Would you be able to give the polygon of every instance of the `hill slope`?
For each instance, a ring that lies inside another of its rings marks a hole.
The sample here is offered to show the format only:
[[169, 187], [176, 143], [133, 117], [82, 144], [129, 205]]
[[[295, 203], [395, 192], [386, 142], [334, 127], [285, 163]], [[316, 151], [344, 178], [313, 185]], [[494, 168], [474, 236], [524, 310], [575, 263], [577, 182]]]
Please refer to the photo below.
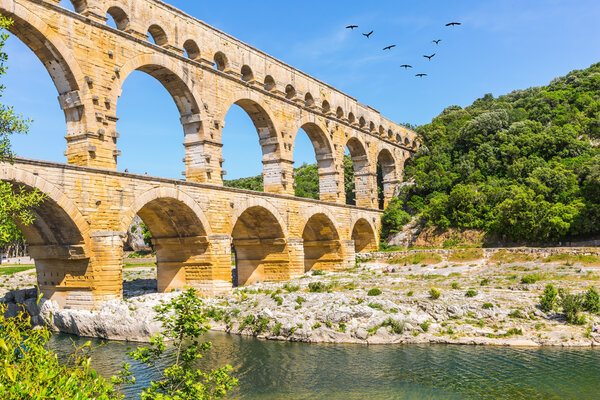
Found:
[[454, 106], [448, 107], [430, 123], [417, 129], [425, 144], [405, 169], [405, 179], [412, 180], [415, 185], [406, 187], [400, 197], [406, 211], [413, 215], [419, 214], [428, 225], [443, 228], [474, 228], [515, 241], [546, 241], [600, 233], [600, 152], [594, 144], [600, 139], [600, 62], [587, 69], [574, 71], [563, 77], [555, 79], [547, 86], [521, 90], [496, 98], [489, 94], [465, 108]]

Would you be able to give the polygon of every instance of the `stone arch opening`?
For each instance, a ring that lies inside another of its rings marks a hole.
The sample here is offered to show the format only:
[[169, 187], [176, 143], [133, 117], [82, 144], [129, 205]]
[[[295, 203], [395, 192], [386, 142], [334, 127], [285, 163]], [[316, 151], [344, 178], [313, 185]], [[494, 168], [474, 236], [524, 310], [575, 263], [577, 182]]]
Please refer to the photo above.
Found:
[[274, 79], [271, 75], [267, 75], [264, 80], [264, 87], [267, 91], [271, 91], [275, 90], [276, 86], [276, 83]]
[[392, 129], [388, 129], [387, 136], [390, 139], [394, 137], [394, 133], [393, 133]]
[[402, 144], [402, 136], [399, 134], [397, 134], [395, 139], [397, 143]]
[[[90, 278], [91, 272], [89, 254], [85, 240], [85, 228], [81, 226], [82, 218], [71, 204], [66, 204], [44, 192], [45, 197], [42, 202], [31, 210], [34, 217], [33, 224], [23, 226], [17, 218], [15, 222], [29, 246], [29, 253], [35, 262], [39, 291], [44, 294], [44, 298], [54, 300], [62, 307], [70, 305], [73, 301], [77, 301], [76, 297], [81, 297], [85, 307], [91, 307], [94, 301], [92, 297], [93, 284]], [[13, 181], [12, 188], [16, 193], [27, 192], [40, 189], [33, 186]]]
[[109, 21], [112, 17], [112, 21], [113, 21], [116, 28], [123, 31], [129, 27], [130, 21], [128, 16], [122, 8], [115, 6], [111, 6], [107, 11], [107, 18], [108, 16], [107, 24], [111, 25]]
[[[117, 130], [121, 132], [119, 141], [116, 134], [112, 139], [117, 145], [125, 150], [121, 156], [119, 165], [128, 169], [138, 164], [137, 157], [146, 150], [151, 153], [168, 149], [169, 153], [180, 154], [176, 159], [181, 160], [184, 156], [184, 149], [181, 145], [181, 140], [173, 140], [172, 132], [182, 129], [185, 136], [192, 135], [197, 135], [200, 128], [198, 117], [200, 110], [194, 95], [188, 85], [170, 66], [161, 64], [162, 60], [158, 58], [146, 64], [140, 65], [136, 62], [148, 62], [144, 57], [140, 60], [135, 59], [128, 65], [122, 68], [121, 94], [117, 102], [116, 112], [119, 119], [116, 123]], [[168, 176], [175, 178], [180, 176], [181, 170], [174, 162], [169, 163], [165, 160], [161, 163], [151, 163], [146, 165], [148, 169], [128, 172], [146, 173], [144, 172], [156, 173], [160, 169], [159, 175]], [[134, 98], [129, 93], [144, 91], [162, 91], [161, 87], [168, 92], [168, 96], [158, 96], [153, 99], [149, 98], [145, 100], [149, 112], [142, 118], [136, 110], [140, 108], [140, 97]], [[153, 135], [153, 140], [148, 140], [143, 135]], [[146, 76], [154, 77], [154, 81]], [[174, 102], [176, 109], [171, 106]], [[168, 97], [172, 99], [172, 104]]]
[[343, 259], [342, 254], [342, 248], [339, 236], [334, 224], [328, 216], [322, 213], [318, 213], [310, 217], [306, 223], [302, 235], [304, 249], [305, 263], [304, 261], [305, 272], [313, 270], [324, 270], [329, 271], [338, 270], [342, 268]]
[[[302, 125], [300, 129], [296, 134], [295, 141], [295, 147], [299, 137], [298, 133], [303, 132], [307, 135], [313, 147], [317, 164], [317, 170], [319, 186], [318, 189], [320, 200], [329, 201], [337, 201], [337, 194], [336, 171], [332, 147], [325, 133], [317, 124], [310, 122]], [[312, 197], [299, 194], [297, 187], [296, 194], [302, 197]]]
[[354, 114], [351, 111], [348, 115], [348, 122], [351, 124], [355, 123], [356, 119]]
[[404, 138], [404, 145], [408, 147], [410, 147], [410, 140], [408, 136]]
[[[278, 179], [280, 175], [278, 159], [280, 161], [280, 148], [276, 129], [269, 113], [258, 103], [250, 99], [241, 99], [234, 102], [224, 117], [225, 125], [221, 133], [223, 164], [225, 171], [229, 165], [226, 160], [244, 157], [248, 162], [246, 166], [239, 165], [238, 169], [242, 170], [247, 174], [241, 176], [246, 177], [248, 172], [254, 168], [250, 163], [255, 153], [255, 139], [249, 139], [247, 133], [250, 128], [243, 120], [244, 114], [249, 117], [258, 136], [258, 143], [260, 147], [260, 153], [256, 154], [257, 158], [262, 156], [262, 189], [267, 192], [277, 192], [281, 188]], [[240, 149], [239, 142], [248, 144]], [[238, 112], [240, 108], [244, 112]]]
[[241, 69], [241, 77], [243, 81], [248, 82], [254, 80], [254, 75], [251, 68], [247, 65], [243, 65]]
[[385, 129], [381, 124], [378, 129], [379, 134], [380, 136], [384, 136], [385, 134]]
[[191, 39], [189, 39], [184, 42], [183, 47], [188, 58], [192, 60], [198, 60], [200, 57], [200, 51], [199, 47], [195, 41]]
[[324, 113], [328, 114], [331, 110], [331, 107], [329, 102], [327, 100], [323, 100], [322, 105], [323, 114]]
[[202, 284], [202, 277], [206, 276], [211, 264], [210, 255], [208, 251], [209, 243], [206, 230], [198, 215], [186, 204], [182, 201], [171, 197], [161, 197], [152, 200], [143, 205], [136, 213], [147, 227], [152, 237], [152, 245], [156, 252], [157, 266], [157, 291], [163, 293], [176, 289], [180, 289], [187, 285]]
[[377, 160], [377, 179], [378, 205], [380, 209], [385, 209], [394, 194], [396, 183], [397, 183], [395, 162], [394, 158], [389, 150], [384, 149], [379, 152]]
[[342, 119], [344, 116], [344, 112], [342, 108], [341, 107], [337, 107], [336, 112], [336, 116], [338, 119]]
[[312, 97], [311, 93], [307, 92], [305, 96], [305, 100], [304, 100], [306, 108], [307, 107], [313, 107], [315, 103], [313, 96]]
[[228, 59], [224, 53], [219, 51], [219, 52], [215, 53], [214, 57], [213, 58], [215, 68], [220, 71], [224, 71], [228, 68], [229, 64]]
[[365, 252], [376, 251], [378, 248], [378, 244], [376, 235], [374, 230], [366, 219], [362, 218], [355, 223], [353, 228], [351, 237], [354, 242], [355, 248], [355, 253], [360, 253]]
[[346, 204], [356, 205], [366, 207], [372, 207], [372, 191], [373, 181], [372, 176], [369, 172], [369, 160], [364, 146], [359, 139], [354, 137], [349, 139], [346, 145], [346, 158], [344, 162], [346, 197]]
[[290, 84], [288, 84], [285, 89], [286, 99], [288, 99], [290, 100], [295, 98], [296, 96], [296, 89]]
[[164, 29], [158, 25], [156, 24], [152, 24], [148, 29], [149, 40], [153, 41], [156, 45], [165, 47], [164, 46], [168, 44], [168, 37]]
[[288, 273], [290, 266], [285, 235], [283, 229], [275, 215], [265, 208], [260, 206], [251, 206], [238, 217], [232, 231], [232, 245], [235, 256], [235, 262], [237, 274], [237, 282], [233, 282], [236, 287], [258, 282], [282, 280]]
[[369, 131], [373, 132], [373, 130], [374, 132], [376, 127], [374, 123], [374, 122], [371, 121], [369, 124]]
[[366, 122], [365, 118], [361, 116], [359, 119], [359, 127], [364, 128], [366, 124]]

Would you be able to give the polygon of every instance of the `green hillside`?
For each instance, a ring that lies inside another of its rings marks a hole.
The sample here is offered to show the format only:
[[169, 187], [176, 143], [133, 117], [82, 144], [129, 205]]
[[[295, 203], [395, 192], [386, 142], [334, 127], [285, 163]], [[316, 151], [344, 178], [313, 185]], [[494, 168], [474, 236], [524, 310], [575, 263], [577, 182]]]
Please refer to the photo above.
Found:
[[450, 106], [428, 124], [417, 129], [423, 140], [424, 145], [410, 162], [405, 172], [405, 179], [412, 180], [415, 185], [406, 187], [401, 195], [404, 209], [412, 215], [420, 215], [429, 226], [480, 229], [503, 238], [518, 241], [538, 241], [559, 240], [570, 237], [595, 235], [600, 233], [600, 155], [596, 144], [600, 142], [600, 63], [583, 70], [576, 70], [563, 77], [555, 79], [547, 86], [515, 91], [507, 95], [496, 98], [489, 94], [465, 108]]

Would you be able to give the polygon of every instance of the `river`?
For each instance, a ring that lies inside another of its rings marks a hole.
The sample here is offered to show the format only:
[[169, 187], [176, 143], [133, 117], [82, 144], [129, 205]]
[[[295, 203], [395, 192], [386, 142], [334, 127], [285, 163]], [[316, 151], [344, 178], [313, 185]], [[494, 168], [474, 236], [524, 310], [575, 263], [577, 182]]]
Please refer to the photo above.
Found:
[[[600, 392], [600, 350], [588, 348], [512, 348], [506, 347], [438, 345], [384, 345], [380, 346], [313, 344], [266, 341], [214, 332], [209, 332], [205, 338], [213, 343], [213, 347], [200, 362], [200, 367], [206, 369], [230, 364], [240, 384], [227, 398], [234, 399], [501, 399], [596, 399]], [[94, 350], [93, 365], [104, 376], [111, 376], [127, 358], [124, 354], [133, 343], [110, 342]], [[153, 376], [151, 371], [138, 363], [131, 362], [137, 381], [135, 386], [128, 387], [124, 392], [128, 398], [139, 398], [136, 394]], [[64, 335], [54, 335], [50, 345], [60, 354], [66, 354], [72, 349], [72, 340], [79, 345], [88, 340]], [[94, 346], [103, 342], [93, 339]]]

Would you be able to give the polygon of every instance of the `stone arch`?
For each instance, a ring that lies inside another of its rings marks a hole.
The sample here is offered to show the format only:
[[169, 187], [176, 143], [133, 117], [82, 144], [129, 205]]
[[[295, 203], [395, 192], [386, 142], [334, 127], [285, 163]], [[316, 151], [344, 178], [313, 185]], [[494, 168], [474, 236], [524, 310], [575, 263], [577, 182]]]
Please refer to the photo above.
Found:
[[302, 235], [305, 259], [305, 272], [315, 269], [320, 270], [338, 270], [343, 268], [342, 248], [339, 234], [332, 219], [324, 213], [320, 212], [311, 216], [307, 221], [304, 227]]
[[400, 143], [401, 145], [402, 141], [402, 136], [399, 134], [397, 134], [395, 139], [397, 143]]
[[380, 136], [384, 136], [385, 134], [385, 129], [381, 124], [378, 129], [379, 134]]
[[149, 35], [153, 39], [155, 44], [162, 47], [166, 46], [169, 42], [168, 36], [165, 30], [157, 23], [153, 23], [148, 27], [147, 31]]
[[[192, 88], [189, 82], [190, 77], [184, 72], [180, 71], [181, 66], [170, 60], [158, 55], [142, 55], [130, 60], [126, 64], [122, 66], [119, 75], [121, 88], [125, 80], [134, 70], [138, 70], [147, 73], [159, 81], [169, 93], [175, 102], [182, 117], [200, 113], [200, 109]], [[122, 95], [120, 90], [118, 96]]]
[[219, 51], [218, 51], [214, 54], [213, 59], [214, 63], [217, 70], [225, 72], [225, 71], [229, 69], [229, 61], [227, 57], [223, 52]]
[[393, 139], [394, 134], [391, 128], [389, 130], [388, 128], [387, 134], [387, 138], [391, 139], [392, 137]]
[[296, 89], [290, 84], [288, 84], [285, 89], [285, 93], [286, 99], [288, 99], [290, 100], [295, 98], [297, 94]]
[[263, 164], [264, 186], [264, 190], [268, 192], [277, 190], [268, 178], [281, 175], [276, 171], [279, 167], [278, 161], [281, 157], [281, 148], [278, 135], [277, 134], [278, 130], [270, 113], [258, 103], [261, 101], [259, 95], [245, 91], [240, 91], [239, 96], [229, 107], [221, 111], [220, 120], [224, 121], [227, 114], [233, 105], [236, 105], [243, 109], [253, 122], [257, 133], [263, 156], [262, 160]]
[[410, 139], [407, 135], [404, 139], [404, 145], [408, 147], [410, 147]]
[[[352, 161], [354, 172], [354, 205], [368, 207], [372, 206], [372, 190], [372, 177], [370, 173], [370, 168], [368, 156], [364, 144], [356, 137], [350, 137], [346, 143], [345, 147], [348, 148]], [[351, 204], [349, 201], [347, 194], [347, 203]]]
[[117, 6], [111, 6], [107, 9], [106, 14], [108, 15], [113, 19], [117, 28], [122, 31], [126, 30], [130, 24], [130, 20], [127, 14], [121, 7]]
[[372, 251], [376, 251], [378, 248], [378, 242], [377, 238], [376, 231], [368, 221], [368, 220], [364, 218], [360, 218], [355, 222], [353, 226], [351, 238], [354, 242], [355, 248], [355, 253], [359, 253]]
[[369, 122], [369, 131], [373, 132], [375, 130], [375, 126], [374, 122], [370, 121], [372, 122]]
[[0, 4], [0, 12], [5, 16], [13, 19], [13, 23], [8, 30], [30, 48], [43, 64], [52, 78], [59, 94], [63, 95], [79, 89], [79, 83], [84, 81], [84, 77], [77, 62], [70, 51], [51, 28], [37, 16], [22, 7], [15, 7], [13, 1], [3, 0]]
[[271, 75], [267, 75], [264, 80], [264, 86], [265, 90], [270, 91], [272, 91], [276, 89], [276, 83], [274, 79]]
[[62, 307], [68, 303], [70, 291], [75, 290], [79, 293], [93, 290], [93, 283], [90, 277], [89, 229], [86, 221], [75, 204], [57, 187], [37, 176], [22, 170], [18, 170], [14, 167], [0, 168], [0, 180], [8, 182], [12, 185], [14, 190], [27, 192], [37, 190], [45, 195], [45, 199], [37, 206], [32, 209], [34, 220], [32, 224], [26, 226], [15, 221], [29, 245], [30, 256], [35, 260], [38, 285], [45, 298], [54, 300]]
[[314, 148], [318, 167], [320, 199], [326, 201], [337, 201], [337, 190], [335, 160], [333, 152], [333, 147], [324, 129], [314, 122], [308, 122], [302, 121], [302, 125], [297, 129], [294, 141], [298, 138], [298, 130], [302, 129], [306, 132]]
[[366, 121], [364, 117], [362, 115], [359, 119], [359, 127], [364, 128], [366, 125]]
[[183, 47], [188, 57], [192, 60], [196, 60], [200, 59], [201, 54], [200, 49], [198, 45], [195, 40], [191, 39], [189, 39], [184, 42]]
[[354, 114], [353, 112], [349, 112], [348, 117], [348, 122], [351, 124], [355, 123], [356, 119]]
[[310, 107], [314, 106], [315, 102], [313, 97], [310, 92], [307, 92], [305, 96], [304, 102], [306, 107]]
[[72, 4], [74, 9], [77, 13], [81, 13], [87, 9], [87, 7], [88, 9], [87, 0], [70, 0], [71, 4]]
[[259, 281], [273, 281], [282, 280], [289, 272], [290, 262], [284, 226], [272, 211], [259, 205], [251, 205], [240, 213], [235, 220], [231, 233], [233, 249], [235, 253], [235, 261], [237, 273], [237, 281], [233, 285], [245, 285]]
[[378, 178], [381, 182], [382, 187], [378, 191], [378, 204], [380, 209], [384, 209], [394, 195], [395, 187], [397, 182], [396, 169], [396, 162], [392, 154], [389, 150], [384, 148], [378, 153], [377, 160], [378, 172], [377, 170]]
[[331, 111], [331, 107], [329, 102], [327, 100], [323, 100], [322, 105], [322, 109], [323, 113], [329, 113]]
[[130, 222], [136, 213], [146, 225], [152, 236], [152, 243], [156, 252], [157, 264], [157, 288], [159, 292], [167, 292], [174, 289], [179, 289], [194, 282], [189, 276], [202, 277], [207, 271], [207, 265], [211, 264], [208, 236], [210, 232], [210, 226], [199, 206], [189, 196], [174, 188], [156, 188], [148, 191], [139, 196], [130, 207], [124, 220]]
[[336, 116], [338, 119], [342, 119], [344, 116], [344, 112], [341, 106], [338, 106], [336, 110]]
[[247, 65], [243, 65], [241, 69], [241, 79], [246, 82], [248, 82], [254, 80], [254, 75], [252, 69]]

